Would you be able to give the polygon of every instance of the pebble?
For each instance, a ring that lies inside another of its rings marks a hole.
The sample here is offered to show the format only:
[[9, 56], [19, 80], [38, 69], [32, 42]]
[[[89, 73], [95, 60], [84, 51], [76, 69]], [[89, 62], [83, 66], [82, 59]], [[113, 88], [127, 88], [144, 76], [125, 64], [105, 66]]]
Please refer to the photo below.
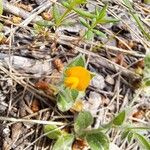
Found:
[[99, 89], [103, 89], [105, 86], [105, 81], [103, 76], [98, 74], [97, 73], [95, 77], [93, 77], [92, 81], [91, 79], [91, 84], [90, 85], [94, 87]]
[[92, 115], [96, 115], [97, 112], [102, 102], [101, 95], [95, 92], [90, 92], [88, 101], [84, 101], [84, 109], [90, 111]]

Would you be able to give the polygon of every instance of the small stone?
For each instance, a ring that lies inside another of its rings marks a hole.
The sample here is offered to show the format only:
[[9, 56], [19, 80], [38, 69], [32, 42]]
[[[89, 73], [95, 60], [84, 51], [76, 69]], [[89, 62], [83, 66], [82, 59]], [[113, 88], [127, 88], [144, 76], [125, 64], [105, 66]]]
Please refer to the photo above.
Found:
[[114, 85], [115, 82], [113, 78], [109, 75], [107, 75], [105, 79], [106, 82], [111, 85]]
[[101, 97], [101, 95], [95, 92], [90, 92], [88, 101], [90, 104], [92, 109], [93, 108], [98, 108], [102, 102]]
[[7, 126], [3, 131], [4, 136], [6, 136], [10, 135], [10, 130]]
[[88, 101], [84, 101], [84, 109], [90, 111], [92, 115], [96, 115], [99, 108], [102, 102], [101, 97], [101, 95], [95, 92], [90, 92]]
[[93, 78], [91, 81], [91, 84], [90, 85], [94, 87], [99, 89], [103, 89], [105, 87], [105, 83], [104, 78], [102, 75], [98, 75], [98, 74], [94, 77]]

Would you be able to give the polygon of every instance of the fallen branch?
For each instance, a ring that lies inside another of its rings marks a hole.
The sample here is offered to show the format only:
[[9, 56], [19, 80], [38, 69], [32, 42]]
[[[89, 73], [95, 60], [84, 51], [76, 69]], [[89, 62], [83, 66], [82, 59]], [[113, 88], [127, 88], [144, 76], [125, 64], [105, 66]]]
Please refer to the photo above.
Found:
[[22, 57], [20, 56], [10, 56], [7, 54], [0, 53], [0, 61], [3, 65], [7, 67], [10, 66], [16, 70], [18, 70], [18, 71], [23, 73], [34, 74], [39, 76], [49, 74], [53, 71], [52, 70], [51, 60], [47, 61], [46, 60], [44, 61], [45, 60], [42, 61], [34, 59]]

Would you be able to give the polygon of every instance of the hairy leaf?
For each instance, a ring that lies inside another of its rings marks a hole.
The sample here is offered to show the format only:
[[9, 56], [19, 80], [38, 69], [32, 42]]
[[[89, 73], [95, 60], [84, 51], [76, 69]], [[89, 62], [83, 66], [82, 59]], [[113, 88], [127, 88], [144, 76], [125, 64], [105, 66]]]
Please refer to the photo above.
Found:
[[85, 67], [85, 56], [84, 55], [80, 55], [78, 56], [70, 62], [67, 66], [67, 68], [76, 66], [80, 66]]
[[44, 125], [44, 133], [48, 133], [49, 131], [49, 134], [47, 136], [48, 138], [53, 139], [58, 139], [60, 135], [61, 137], [62, 133], [60, 129], [57, 129], [59, 128], [55, 125]]
[[88, 134], [87, 133], [86, 139], [91, 149], [92, 150], [109, 150], [109, 141], [107, 137], [103, 132], [98, 132], [100, 133]]
[[75, 121], [74, 127], [76, 132], [78, 133], [84, 129], [85, 129], [90, 125], [93, 123], [93, 118], [90, 112], [86, 111], [82, 111], [84, 112], [80, 112]]
[[66, 134], [68, 135], [64, 135], [60, 137], [59, 138], [54, 145], [53, 149], [51, 150], [72, 150], [72, 145], [74, 138], [75, 137], [71, 134]]
[[73, 106], [74, 100], [71, 95], [71, 92], [69, 90], [65, 89], [64, 90], [59, 92], [58, 94], [57, 101], [57, 105], [59, 109], [60, 110], [64, 112], [65, 111], [67, 111]]

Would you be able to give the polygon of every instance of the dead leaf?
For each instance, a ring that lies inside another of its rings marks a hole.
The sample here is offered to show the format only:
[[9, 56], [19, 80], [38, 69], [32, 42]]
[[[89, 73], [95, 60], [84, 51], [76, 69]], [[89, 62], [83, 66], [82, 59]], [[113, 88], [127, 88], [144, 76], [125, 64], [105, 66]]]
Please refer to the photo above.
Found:
[[[120, 48], [124, 49], [128, 49], [129, 48], [125, 45], [126, 43], [129, 47], [128, 42], [128, 40], [120, 38], [123, 40], [117, 40], [117, 47]], [[122, 41], [123, 41], [123, 42], [122, 43]], [[125, 44], [124, 45], [124, 43], [125, 43]]]
[[138, 68], [139, 67], [143, 69], [144, 69], [144, 59], [141, 60], [139, 60], [136, 64], [135, 62], [134, 67]]
[[13, 16], [11, 20], [12, 22], [16, 24], [20, 24], [22, 19], [20, 17], [14, 16]]
[[25, 10], [30, 12], [30, 11], [34, 10], [33, 9], [31, 5], [26, 5], [21, 3], [17, 3], [16, 6], [21, 8]]
[[57, 88], [52, 84], [49, 83], [51, 82], [42, 81], [38, 81], [35, 85], [36, 88], [40, 90], [43, 90], [47, 95], [54, 96], [56, 93], [57, 95]]
[[8, 44], [9, 42], [9, 41], [4, 34], [0, 33], [0, 44]]
[[74, 104], [71, 109], [71, 111], [75, 111], [78, 112], [82, 111], [83, 107], [83, 100], [76, 100]]
[[122, 53], [118, 53], [115, 58], [116, 59], [113, 59], [114, 62], [124, 67], [127, 67], [128, 66], [126, 62], [125, 63], [124, 55]]
[[39, 100], [35, 99], [33, 99], [31, 106], [31, 110], [34, 112], [38, 112], [40, 109], [40, 104]]
[[88, 148], [88, 145], [86, 141], [84, 140], [78, 139], [77, 138], [73, 144], [72, 150], [82, 150]]
[[13, 141], [17, 141], [17, 138], [18, 140], [20, 133], [21, 135], [22, 129], [21, 131], [22, 127], [22, 123], [16, 123], [11, 126], [11, 132], [12, 130], [11, 135], [12, 142]]
[[58, 58], [53, 61], [54, 65], [59, 72], [61, 72], [63, 70], [64, 66], [61, 60], [61, 59]]
[[47, 82], [43, 81], [38, 81], [35, 85], [36, 88], [44, 91], [49, 89], [49, 84]]
[[52, 20], [53, 17], [51, 13], [49, 12], [43, 12], [42, 15], [43, 19], [48, 20], [48, 21]]
[[134, 112], [132, 116], [135, 117], [133, 118], [142, 119], [144, 116], [145, 112], [142, 110], [137, 110], [135, 113]]
[[135, 69], [135, 73], [138, 73], [136, 74], [142, 75], [143, 73], [143, 69], [139, 67], [138, 67], [136, 68]]

